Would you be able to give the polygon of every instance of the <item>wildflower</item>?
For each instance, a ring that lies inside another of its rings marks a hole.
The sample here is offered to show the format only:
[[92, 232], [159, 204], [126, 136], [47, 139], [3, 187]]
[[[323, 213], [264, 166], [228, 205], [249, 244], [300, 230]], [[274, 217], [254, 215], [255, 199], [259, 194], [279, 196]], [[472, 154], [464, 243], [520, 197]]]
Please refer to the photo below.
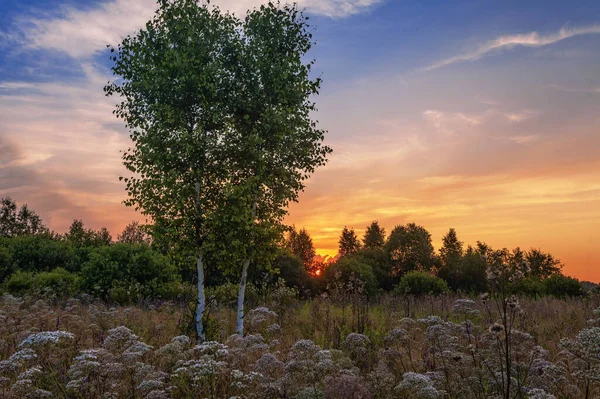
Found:
[[475, 309], [476, 303], [469, 299], [457, 299], [453, 307], [453, 312], [459, 314], [466, 316], [471, 316], [475, 317], [480, 314], [479, 310]]
[[403, 379], [400, 384], [396, 386], [394, 390], [408, 398], [429, 399], [433, 399], [444, 398], [445, 392], [437, 389], [434, 384], [430, 376], [425, 375], [412, 372], [408, 372], [403, 375]]
[[53, 344], [57, 344], [64, 341], [70, 341], [74, 340], [75, 336], [71, 333], [67, 331], [47, 331], [43, 332], [35, 333], [30, 335], [17, 346], [20, 347], [37, 347], [45, 345], [50, 343]]

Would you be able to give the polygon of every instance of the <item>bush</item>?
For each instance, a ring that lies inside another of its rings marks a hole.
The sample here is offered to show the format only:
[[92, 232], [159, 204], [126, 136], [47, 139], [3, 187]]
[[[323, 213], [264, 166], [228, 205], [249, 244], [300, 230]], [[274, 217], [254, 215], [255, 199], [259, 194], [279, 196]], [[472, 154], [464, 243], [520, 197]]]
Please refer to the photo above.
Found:
[[78, 289], [80, 280], [78, 276], [69, 272], [62, 268], [57, 268], [49, 272], [43, 272], [34, 276], [33, 281], [33, 288], [41, 290], [50, 289], [55, 292], [58, 296], [65, 297], [72, 296]]
[[61, 267], [73, 271], [76, 261], [70, 242], [54, 240], [47, 236], [21, 236], [4, 240], [11, 249], [14, 270], [18, 270], [34, 272], [40, 272], [49, 271]]
[[371, 266], [363, 262], [352, 256], [348, 256], [340, 259], [325, 270], [325, 280], [330, 284], [337, 282], [348, 283], [352, 276], [364, 284], [364, 289], [367, 294], [372, 295], [377, 291], [376, 279]]
[[154, 299], [158, 298], [171, 299], [165, 296], [171, 291], [172, 283], [179, 281], [176, 269], [165, 256], [157, 253], [145, 245], [117, 244], [112, 246], [100, 247], [90, 253], [90, 260], [84, 264], [81, 272], [82, 286], [85, 290], [103, 299], [110, 299], [120, 303], [133, 302], [142, 299]]
[[292, 288], [296, 288], [299, 292], [312, 291], [314, 287], [313, 288], [312, 280], [307, 271], [302, 260], [287, 250], [281, 250], [278, 254], [272, 264], [273, 268], [279, 271], [279, 275], [274, 278], [282, 278], [286, 286]]
[[525, 278], [521, 280], [516, 284], [514, 288], [517, 294], [527, 296], [533, 298], [537, 298], [544, 295], [545, 291], [545, 287], [543, 281], [537, 278], [529, 277], [531, 278]]
[[6, 291], [14, 295], [20, 296], [29, 291], [33, 286], [34, 280], [34, 276], [32, 272], [17, 271], [11, 275], [4, 285]]
[[11, 248], [8, 246], [9, 242], [9, 239], [5, 238], [4, 239], [0, 238], [0, 283], [9, 277], [14, 271]]
[[577, 279], [560, 274], [556, 274], [549, 277], [543, 281], [544, 289], [546, 294], [559, 298], [574, 297], [582, 296], [584, 293], [583, 287]]
[[400, 282], [393, 292], [396, 294], [431, 295], [439, 295], [448, 291], [448, 287], [445, 281], [426, 272], [416, 271], [411, 271], [404, 275], [400, 280]]

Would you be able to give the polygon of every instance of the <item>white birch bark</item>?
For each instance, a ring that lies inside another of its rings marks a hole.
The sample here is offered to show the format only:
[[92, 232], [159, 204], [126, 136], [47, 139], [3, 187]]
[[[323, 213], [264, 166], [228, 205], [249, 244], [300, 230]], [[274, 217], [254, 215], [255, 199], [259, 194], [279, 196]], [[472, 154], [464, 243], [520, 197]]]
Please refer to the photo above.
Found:
[[[244, 259], [242, 265], [242, 273], [239, 287], [238, 298], [237, 326], [237, 331], [239, 336], [243, 336], [244, 328], [244, 309], [245, 293], [247, 277], [250, 260], [248, 259]], [[252, 205], [251, 215], [253, 223], [256, 216], [256, 201]]]
[[197, 259], [198, 288], [198, 293], [196, 315], [196, 328], [198, 340], [200, 342], [205, 342], [205, 333], [203, 323], [203, 317], [206, 305], [205, 295], [204, 272], [203, 255], [201, 251]]

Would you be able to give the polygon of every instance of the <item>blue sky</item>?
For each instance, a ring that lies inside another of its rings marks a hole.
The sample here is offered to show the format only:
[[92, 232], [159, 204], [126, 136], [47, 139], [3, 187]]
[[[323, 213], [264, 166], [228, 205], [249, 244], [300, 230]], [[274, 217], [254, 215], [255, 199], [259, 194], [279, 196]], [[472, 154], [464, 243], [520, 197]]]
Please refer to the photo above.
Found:
[[[593, 239], [600, 217], [600, 3], [596, 1], [402, 1], [379, 0], [301, 0], [312, 18], [317, 45], [311, 55], [317, 59], [317, 70], [325, 81], [318, 101], [320, 126], [328, 130], [327, 142], [335, 149], [329, 163], [311, 178], [299, 204], [291, 206], [289, 222], [309, 229], [320, 252], [334, 255], [342, 226], [355, 227], [359, 233], [374, 218], [390, 230], [396, 224], [417, 221], [432, 232], [436, 246], [449, 227], [455, 227], [466, 244], [481, 239], [496, 247], [539, 246], [564, 260], [570, 273], [600, 281], [600, 254]], [[76, 216], [92, 227], [108, 226], [115, 236], [126, 223], [138, 216], [121, 204], [126, 194], [117, 177], [124, 173], [119, 152], [129, 146], [127, 133], [111, 112], [115, 101], [104, 97], [101, 88], [111, 78], [105, 46], [142, 26], [155, 9], [153, 0], [70, 1], [58, 0], [3, 0], [0, 4], [0, 193], [30, 204], [54, 230], [63, 231]], [[239, 13], [260, 4], [262, 0], [212, 1], [220, 6]]]

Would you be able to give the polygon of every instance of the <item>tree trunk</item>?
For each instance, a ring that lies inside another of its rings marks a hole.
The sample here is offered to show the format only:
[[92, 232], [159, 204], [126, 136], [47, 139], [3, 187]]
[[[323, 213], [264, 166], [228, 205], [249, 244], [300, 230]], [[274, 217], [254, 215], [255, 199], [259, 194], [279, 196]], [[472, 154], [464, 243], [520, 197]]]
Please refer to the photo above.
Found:
[[203, 256], [203, 252], [200, 252], [197, 259], [198, 286], [198, 293], [196, 315], [196, 325], [197, 337], [199, 342], [205, 342], [205, 333], [203, 323], [203, 318], [206, 306], [205, 297], [204, 274]]
[[[244, 259], [242, 265], [242, 275], [241, 277], [238, 295], [238, 301], [237, 324], [237, 331], [239, 336], [243, 336], [244, 330], [244, 325], [243, 321], [244, 315], [244, 307], [245, 293], [248, 270], [250, 263], [250, 259]], [[252, 205], [251, 214], [252, 224], [256, 216], [256, 201]]]
[[238, 297], [237, 327], [238, 335], [243, 336], [244, 326], [243, 327], [244, 308], [245, 292], [247, 276], [250, 260], [246, 258], [243, 262], [242, 274], [240, 282]]

